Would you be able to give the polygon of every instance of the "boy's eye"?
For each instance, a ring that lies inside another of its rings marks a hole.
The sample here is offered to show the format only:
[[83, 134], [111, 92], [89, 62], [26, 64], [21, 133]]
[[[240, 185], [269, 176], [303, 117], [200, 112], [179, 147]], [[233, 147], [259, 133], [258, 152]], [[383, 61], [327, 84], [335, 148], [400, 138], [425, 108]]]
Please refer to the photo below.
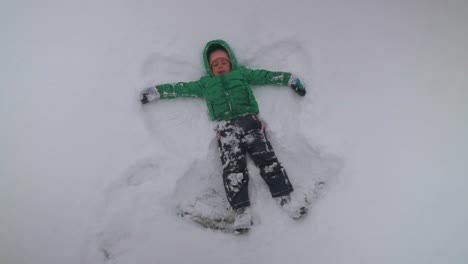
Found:
[[212, 65], [212, 67], [216, 67], [225, 66], [229, 64], [230, 63], [229, 61], [224, 59], [222, 59], [215, 61]]

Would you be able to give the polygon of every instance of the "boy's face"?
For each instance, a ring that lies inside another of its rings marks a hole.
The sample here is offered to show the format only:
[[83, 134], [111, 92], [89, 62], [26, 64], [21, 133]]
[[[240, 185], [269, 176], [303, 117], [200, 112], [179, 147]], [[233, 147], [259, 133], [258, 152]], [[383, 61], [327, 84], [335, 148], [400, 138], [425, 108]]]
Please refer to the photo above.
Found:
[[212, 63], [211, 68], [212, 71], [215, 76], [219, 76], [223, 74], [227, 73], [231, 71], [231, 65], [229, 61], [227, 59], [223, 58], [218, 58]]

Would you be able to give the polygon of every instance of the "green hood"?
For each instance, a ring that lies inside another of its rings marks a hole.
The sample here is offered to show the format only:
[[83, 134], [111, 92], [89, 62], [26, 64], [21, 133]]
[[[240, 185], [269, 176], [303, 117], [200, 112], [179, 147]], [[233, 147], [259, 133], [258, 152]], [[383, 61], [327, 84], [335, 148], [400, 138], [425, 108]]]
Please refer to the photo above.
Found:
[[203, 54], [203, 58], [205, 69], [208, 75], [210, 76], [214, 76], [212, 71], [211, 70], [208, 59], [208, 55], [214, 50], [220, 48], [222, 48], [227, 51], [231, 61], [231, 70], [235, 70], [237, 67], [237, 61], [235, 56], [231, 48], [224, 40], [219, 39], [217, 40], [213, 40], [207, 43], [204, 50]]

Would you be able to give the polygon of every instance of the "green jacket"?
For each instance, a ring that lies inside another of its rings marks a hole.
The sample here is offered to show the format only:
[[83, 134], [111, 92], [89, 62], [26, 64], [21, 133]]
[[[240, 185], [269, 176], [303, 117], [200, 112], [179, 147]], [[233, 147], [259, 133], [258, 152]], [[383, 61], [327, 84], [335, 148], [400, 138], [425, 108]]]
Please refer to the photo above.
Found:
[[[253, 70], [242, 66], [238, 66], [236, 58], [230, 46], [224, 40], [214, 40], [207, 43], [203, 53], [203, 59], [207, 75], [201, 78], [197, 81], [157, 85], [156, 87], [160, 94], [160, 99], [180, 97], [203, 97], [206, 101], [211, 120], [226, 120], [235, 118], [249, 113], [254, 114], [259, 113], [258, 105], [250, 85], [272, 85], [270, 84], [287, 85], [292, 73], [284, 72], [272, 72], [265, 70]], [[208, 54], [218, 47], [222, 47], [228, 52], [231, 62], [231, 71], [220, 76], [214, 76], [210, 68], [208, 60]]]

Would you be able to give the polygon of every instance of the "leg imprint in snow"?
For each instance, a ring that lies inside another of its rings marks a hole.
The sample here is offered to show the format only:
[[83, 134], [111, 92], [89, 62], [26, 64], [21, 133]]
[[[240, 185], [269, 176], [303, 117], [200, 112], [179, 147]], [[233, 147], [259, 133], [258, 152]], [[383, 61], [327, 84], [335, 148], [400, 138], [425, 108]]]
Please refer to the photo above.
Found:
[[149, 210], [159, 198], [157, 190], [159, 184], [156, 180], [160, 178], [160, 166], [156, 161], [149, 159], [144, 159], [129, 167], [122, 175], [111, 182], [104, 194], [103, 201], [101, 206], [97, 213], [97, 219], [93, 221], [87, 248], [88, 254], [87, 258], [95, 259], [87, 263], [97, 263], [96, 260], [101, 259], [103, 263], [110, 263], [127, 252], [134, 236], [141, 226], [146, 226], [148, 222], [151, 222], [154, 214], [153, 210]]
[[205, 159], [195, 160], [184, 175], [177, 181], [174, 197], [177, 203], [177, 212], [180, 217], [200, 225], [205, 228], [220, 230], [227, 232], [233, 232], [233, 225], [235, 216], [227, 200], [223, 184], [221, 163], [217, 154], [217, 141], [213, 141], [210, 145], [209, 155]]
[[[319, 198], [323, 193], [336, 179], [343, 166], [343, 161], [341, 157], [333, 154], [326, 153], [318, 148], [312, 146], [305, 136], [296, 133], [295, 135], [284, 140], [281, 145], [282, 146], [280, 152], [284, 163], [289, 172], [290, 177], [296, 190], [296, 194], [305, 195], [310, 203]], [[287, 147], [288, 146], [293, 146], [293, 148]]]

